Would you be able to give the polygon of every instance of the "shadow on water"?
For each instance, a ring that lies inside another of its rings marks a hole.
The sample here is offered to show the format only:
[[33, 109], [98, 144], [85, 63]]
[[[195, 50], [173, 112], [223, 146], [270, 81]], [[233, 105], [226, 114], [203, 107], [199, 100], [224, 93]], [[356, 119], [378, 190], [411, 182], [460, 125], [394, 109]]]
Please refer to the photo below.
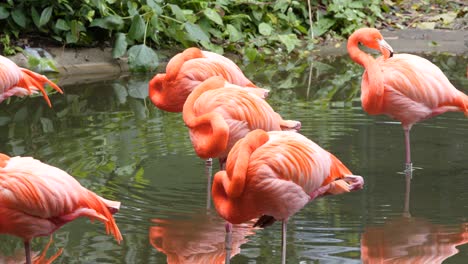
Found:
[[[357, 193], [320, 199], [308, 205], [289, 221], [287, 256], [290, 263], [359, 263], [367, 257], [386, 257], [374, 255], [374, 250], [396, 254], [391, 256], [402, 259], [437, 253], [446, 257], [445, 263], [465, 263], [468, 258], [468, 245], [461, 243], [466, 237], [466, 224], [468, 220], [468, 181], [468, 153], [468, 122], [462, 113], [448, 113], [415, 125], [412, 131], [412, 153], [414, 166], [422, 169], [414, 170], [409, 208], [412, 217], [402, 217], [405, 201], [405, 177], [398, 173], [404, 163], [404, 145], [402, 127], [385, 116], [370, 116], [361, 110], [359, 98], [361, 68], [346, 57], [329, 57], [318, 59], [290, 60], [286, 62], [240, 65], [247, 76], [259, 85], [271, 90], [269, 102], [284, 118], [301, 120], [303, 134], [336, 155], [355, 173], [365, 177], [365, 189]], [[147, 83], [152, 76], [143, 75], [96, 83], [65, 86], [65, 95], [51, 95], [54, 108], [49, 109], [40, 97], [13, 99], [0, 105], [0, 151], [10, 155], [31, 156], [63, 169], [78, 179], [82, 185], [109, 199], [120, 200], [123, 206], [115, 218], [125, 239], [120, 246], [103, 231], [101, 224], [82, 219], [66, 225], [56, 232], [48, 257], [61, 248], [65, 249], [55, 263], [165, 263], [170, 259], [189, 255], [173, 252], [196, 252], [195, 243], [214, 250], [224, 238], [224, 222], [211, 210], [212, 214], [205, 214], [207, 183], [203, 161], [195, 155], [181, 114], [167, 113], [156, 109], [147, 98]], [[239, 237], [239, 244], [231, 263], [277, 263], [280, 258], [280, 224], [263, 230], [248, 230]], [[457, 87], [467, 93], [466, 57], [442, 55], [431, 56]], [[18, 239], [0, 234], [0, 256], [14, 256], [23, 243]], [[33, 240], [33, 250], [41, 251], [47, 243], [47, 238]], [[213, 174], [219, 169], [214, 161]], [[387, 244], [382, 242], [383, 237], [390, 239]]]

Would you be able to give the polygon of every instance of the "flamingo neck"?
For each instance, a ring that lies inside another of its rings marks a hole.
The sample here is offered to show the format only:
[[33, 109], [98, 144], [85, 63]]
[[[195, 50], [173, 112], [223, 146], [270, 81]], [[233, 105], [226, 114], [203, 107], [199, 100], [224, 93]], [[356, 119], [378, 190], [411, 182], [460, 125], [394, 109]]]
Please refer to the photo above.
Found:
[[361, 65], [365, 68], [367, 69], [370, 64], [375, 60], [373, 57], [359, 49], [358, 44], [360, 42], [359, 35], [354, 35], [354, 34], [349, 37], [347, 45], [347, 49], [350, 56], [352, 60]]

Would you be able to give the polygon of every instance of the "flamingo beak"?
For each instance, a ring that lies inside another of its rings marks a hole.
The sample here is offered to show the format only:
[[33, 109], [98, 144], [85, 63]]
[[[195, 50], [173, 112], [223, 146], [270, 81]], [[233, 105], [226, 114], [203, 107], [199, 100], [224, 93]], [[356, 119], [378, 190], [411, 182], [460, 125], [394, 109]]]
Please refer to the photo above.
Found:
[[389, 57], [392, 57], [393, 55], [393, 48], [383, 39], [379, 39], [381, 40], [377, 40], [378, 43], [382, 52], [382, 53], [386, 54], [385, 53], [389, 52]]

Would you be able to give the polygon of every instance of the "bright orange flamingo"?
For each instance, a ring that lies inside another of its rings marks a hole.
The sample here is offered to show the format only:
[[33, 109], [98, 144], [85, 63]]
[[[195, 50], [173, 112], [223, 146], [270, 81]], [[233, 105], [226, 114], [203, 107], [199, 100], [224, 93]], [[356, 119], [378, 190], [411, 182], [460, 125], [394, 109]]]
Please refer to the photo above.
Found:
[[[181, 264], [204, 263], [219, 264], [224, 263], [227, 253], [225, 249], [224, 240], [223, 236], [225, 235], [224, 222], [218, 215], [207, 212], [203, 212], [192, 215], [190, 215], [186, 219], [151, 219], [154, 225], [150, 228], [149, 237], [152, 246], [167, 256], [167, 264]], [[231, 251], [228, 256], [231, 258], [241, 251], [240, 246], [248, 241], [247, 236], [253, 235], [255, 228], [251, 227], [253, 223], [246, 223], [233, 226], [232, 235], [232, 244]]]
[[219, 158], [221, 167], [222, 167], [230, 150], [235, 143], [249, 132], [255, 129], [262, 129], [266, 131], [279, 130], [299, 130], [301, 125], [299, 121], [283, 120], [279, 114], [275, 112], [267, 102], [258, 96], [239, 86], [229, 83], [221, 77], [216, 76], [210, 78], [202, 83], [194, 89], [187, 99], [183, 109], [183, 119], [190, 131], [190, 137], [196, 153], [200, 157], [204, 159], [211, 158]]
[[[245, 87], [255, 88], [256, 86], [249, 80], [244, 75], [237, 65], [229, 59], [221, 55], [212, 52], [204, 51], [194, 47], [189, 48], [173, 57], [167, 65], [165, 74], [158, 74], [149, 82], [149, 96], [154, 105], [163, 110], [171, 112], [181, 112], [186, 99], [193, 89], [199, 84], [210, 77], [215, 76], [220, 76], [231, 83]], [[251, 89], [255, 92], [264, 97], [268, 90], [263, 89], [257, 90]]]
[[79, 217], [84, 216], [101, 221], [105, 224], [107, 233], [112, 233], [118, 242], [123, 239], [112, 215], [119, 209], [120, 203], [102, 198], [83, 187], [71, 176], [63, 170], [43, 163], [30, 157], [10, 157], [0, 152], [0, 234], [8, 234], [21, 237], [24, 242], [27, 263], [31, 264], [31, 257], [30, 242], [32, 238], [40, 236], [48, 236], [65, 224]]
[[[405, 139], [407, 172], [412, 170], [410, 151], [410, 129], [415, 123], [449, 111], [462, 111], [468, 117], [468, 96], [455, 88], [439, 68], [429, 61], [419, 56], [408, 54], [394, 54], [392, 49], [376, 28], [363, 28], [357, 30], [349, 37], [347, 47], [351, 59], [364, 67], [365, 71], [362, 77], [361, 90], [362, 108], [371, 115], [384, 114], [400, 121], [404, 129]], [[362, 51], [358, 47], [358, 42], [372, 49], [379, 50], [384, 55], [376, 59]]]
[[36, 93], [39, 89], [50, 107], [51, 103], [46, 92], [43, 87], [46, 83], [62, 94], [64, 92], [54, 83], [44, 76], [24, 68], [18, 67], [14, 62], [7, 58], [0, 55], [0, 102], [12, 96], [19, 96], [21, 97], [32, 93]]
[[[301, 134], [289, 131], [270, 131], [256, 130], [251, 132], [244, 138], [238, 141], [229, 154], [227, 161], [227, 170], [215, 174], [212, 189], [212, 194], [215, 207], [219, 214], [230, 223], [235, 224], [241, 223], [260, 216], [255, 225], [263, 227], [270, 225], [277, 220], [282, 220], [282, 264], [286, 259], [286, 227], [288, 219], [302, 208], [309, 202], [319, 197], [329, 194], [338, 194], [357, 190], [363, 187], [364, 182], [361, 176], [352, 175], [351, 171], [332, 154], [324, 150]], [[229, 232], [231, 224], [227, 224], [225, 229]]]

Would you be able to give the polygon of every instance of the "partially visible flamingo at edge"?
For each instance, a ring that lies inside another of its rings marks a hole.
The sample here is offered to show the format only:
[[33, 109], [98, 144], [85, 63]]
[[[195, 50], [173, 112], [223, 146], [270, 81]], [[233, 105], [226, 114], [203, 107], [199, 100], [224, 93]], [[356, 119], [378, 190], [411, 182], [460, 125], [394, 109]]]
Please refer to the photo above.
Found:
[[272, 131], [254, 130], [244, 138], [238, 141], [229, 154], [226, 169], [215, 174], [212, 189], [212, 194], [215, 207], [219, 214], [230, 223], [226, 225], [226, 230], [229, 234], [231, 228], [229, 224], [239, 224], [260, 216], [255, 226], [266, 227], [278, 220], [282, 221], [282, 263], [286, 262], [286, 228], [288, 219], [311, 201], [324, 195], [345, 193], [361, 189], [364, 183], [362, 176], [353, 175], [349, 169], [333, 155], [299, 133], [288, 131]]
[[[149, 83], [149, 96], [154, 105], [160, 109], [171, 112], [181, 112], [187, 97], [198, 84], [213, 76], [219, 76], [231, 83], [245, 87], [256, 88], [256, 85], [251, 82], [234, 62], [224, 56], [211, 52], [192, 47], [187, 49], [171, 58], [166, 67], [166, 73], [162, 73], [155, 75]], [[258, 94], [264, 98], [268, 92], [266, 89], [252, 89], [252, 91]]]
[[111, 233], [119, 243], [123, 239], [112, 215], [119, 210], [120, 202], [107, 200], [81, 186], [79, 182], [63, 170], [46, 164], [31, 157], [10, 157], [0, 152], [0, 234], [8, 234], [22, 238], [24, 242], [26, 259], [27, 264], [31, 264], [31, 256], [30, 241], [34, 238], [40, 236], [48, 236], [65, 224], [83, 216], [101, 221], [105, 224], [107, 233]]
[[0, 103], [11, 96], [17, 96], [22, 97], [37, 92], [38, 90], [42, 93], [45, 100], [50, 108], [51, 103], [47, 94], [43, 86], [47, 84], [60, 93], [64, 92], [54, 83], [45, 76], [24, 68], [17, 66], [14, 62], [7, 58], [0, 55]]
[[[371, 28], [362, 28], [357, 30], [349, 37], [347, 47], [350, 58], [365, 68], [362, 78], [361, 87], [361, 100], [363, 109], [371, 115], [384, 114], [401, 122], [405, 136], [406, 158], [406, 171], [411, 171], [412, 167], [410, 151], [410, 128], [417, 122], [451, 111], [462, 111], [468, 118], [468, 96], [454, 87], [440, 69], [428, 60], [418, 56], [409, 54], [394, 54], [392, 49], [377, 29]], [[359, 49], [358, 43], [381, 52], [382, 56], [376, 59]]]

